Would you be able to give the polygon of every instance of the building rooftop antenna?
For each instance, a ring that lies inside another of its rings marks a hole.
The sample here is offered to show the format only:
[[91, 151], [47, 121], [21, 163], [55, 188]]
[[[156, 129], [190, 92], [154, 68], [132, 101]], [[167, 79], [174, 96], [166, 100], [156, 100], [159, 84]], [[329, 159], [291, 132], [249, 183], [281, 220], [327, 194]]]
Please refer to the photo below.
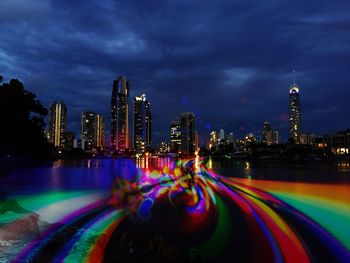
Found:
[[296, 73], [294, 69], [292, 73], [293, 73], [293, 86], [296, 86], [295, 75], [295, 74]]

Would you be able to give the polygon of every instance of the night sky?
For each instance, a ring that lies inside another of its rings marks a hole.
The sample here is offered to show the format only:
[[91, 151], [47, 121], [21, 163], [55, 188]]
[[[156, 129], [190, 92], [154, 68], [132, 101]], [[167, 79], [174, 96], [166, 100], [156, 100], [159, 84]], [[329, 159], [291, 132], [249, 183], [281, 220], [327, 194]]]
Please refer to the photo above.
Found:
[[320, 134], [350, 128], [350, 0], [335, 0], [282, 1], [278, 0], [250, 1], [158, 0], [121, 1], [101, 0], [90, 1], [54, 0], [0, 0], [0, 73], [6, 80], [17, 78], [24, 82], [25, 87], [34, 92], [46, 107], [54, 100], [64, 101], [68, 108], [68, 129], [79, 133], [81, 111], [89, 110], [101, 113], [105, 116], [108, 132], [110, 125], [110, 100], [113, 80], [120, 75], [125, 75], [131, 82], [131, 97], [145, 93], [152, 105], [154, 141], [169, 140], [169, 124], [180, 112], [191, 111], [196, 113], [198, 130], [202, 144], [210, 131], [222, 128], [227, 132], [232, 131], [239, 137], [249, 132], [260, 133], [264, 121], [270, 121], [273, 129], [279, 129], [283, 140], [287, 140], [288, 128], [288, 91], [292, 81], [292, 70], [296, 71], [296, 81], [301, 89], [302, 130]]

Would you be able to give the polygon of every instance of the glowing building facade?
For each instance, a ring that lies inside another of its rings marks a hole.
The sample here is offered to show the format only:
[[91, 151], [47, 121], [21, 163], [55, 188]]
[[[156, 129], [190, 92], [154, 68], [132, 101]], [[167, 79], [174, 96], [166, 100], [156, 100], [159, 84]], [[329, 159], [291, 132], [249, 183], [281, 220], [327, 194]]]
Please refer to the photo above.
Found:
[[82, 113], [81, 124], [81, 139], [83, 143], [83, 149], [87, 150], [91, 150], [93, 147], [99, 148], [104, 146], [104, 140], [105, 128], [104, 119], [102, 115], [94, 113], [95, 112], [84, 112]]
[[289, 102], [290, 114], [289, 118], [290, 124], [290, 138], [293, 142], [298, 143], [300, 142], [300, 126], [301, 122], [300, 105], [299, 92], [299, 88], [296, 84], [295, 82], [294, 82], [289, 91]]
[[275, 144], [279, 144], [279, 132], [276, 130], [274, 130], [272, 134], [272, 143]]
[[265, 121], [263, 126], [262, 137], [262, 142], [268, 145], [271, 145], [273, 142], [273, 134], [271, 128], [271, 124], [267, 121]]
[[195, 117], [194, 113], [190, 112], [184, 112], [186, 113], [181, 113], [180, 117], [181, 135], [181, 148], [180, 150], [182, 154], [194, 154], [196, 150], [195, 134], [196, 130], [195, 121]]
[[138, 153], [142, 153], [151, 148], [151, 125], [152, 121], [150, 103], [147, 101], [145, 93], [144, 95], [134, 97], [134, 119], [133, 117], [134, 122], [133, 129], [134, 133], [133, 144], [134, 148]]
[[225, 144], [225, 134], [224, 129], [220, 129], [217, 134], [217, 143], [218, 145]]
[[87, 150], [91, 150], [93, 147], [95, 143], [95, 132], [96, 128], [95, 117], [95, 113], [93, 112], [84, 112], [82, 113], [81, 124], [81, 138], [84, 143], [83, 148], [83, 149]]
[[210, 131], [210, 138], [208, 143], [208, 147], [209, 151], [212, 147], [216, 147], [217, 145], [218, 135], [216, 131], [212, 131], [211, 133]]
[[99, 147], [104, 147], [105, 143], [105, 123], [104, 118], [102, 115], [98, 114], [96, 114], [95, 119], [95, 147], [101, 148]]
[[178, 153], [180, 152], [181, 144], [181, 128], [180, 121], [181, 120], [177, 119], [173, 121], [172, 122], [170, 128], [170, 152], [174, 153]]
[[130, 148], [129, 141], [130, 143], [129, 134], [129, 100], [130, 88], [129, 81], [124, 77], [120, 75], [113, 83], [111, 103], [111, 148], [115, 150], [124, 151]]
[[149, 150], [152, 148], [152, 120], [151, 109], [151, 105], [146, 99], [145, 108], [145, 117], [146, 135], [146, 149]]
[[53, 102], [50, 106], [49, 128], [48, 135], [48, 141], [56, 147], [64, 148], [63, 142], [64, 140], [64, 133], [66, 132], [67, 114], [67, 108], [65, 104], [61, 102]]

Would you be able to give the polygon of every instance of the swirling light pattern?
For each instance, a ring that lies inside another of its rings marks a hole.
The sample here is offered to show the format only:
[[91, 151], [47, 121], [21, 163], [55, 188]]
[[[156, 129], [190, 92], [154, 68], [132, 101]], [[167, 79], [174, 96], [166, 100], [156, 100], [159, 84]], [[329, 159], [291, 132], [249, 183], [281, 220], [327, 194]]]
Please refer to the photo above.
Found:
[[[144, 230], [158, 232], [165, 229], [164, 238], [187, 253], [195, 253], [202, 261], [222, 259], [228, 256], [244, 262], [314, 262], [322, 261], [335, 262], [350, 262], [350, 235], [349, 206], [344, 200], [327, 199], [327, 195], [317, 193], [311, 200], [312, 187], [305, 184], [295, 185], [300, 191], [291, 193], [287, 183], [279, 182], [250, 180], [224, 177], [207, 168], [207, 160], [177, 160], [162, 168], [151, 171], [147, 168], [137, 170], [137, 181], [132, 182], [124, 178], [118, 178], [113, 185], [111, 195], [107, 198], [89, 198], [93, 193], [69, 196], [66, 201], [58, 199], [45, 204], [49, 207], [78, 197], [94, 202], [85, 202], [84, 206], [59, 218], [60, 224], [55, 224], [25, 247], [12, 262], [28, 262], [43, 259], [53, 262], [110, 262], [111, 248], [119, 246], [113, 242], [120, 232], [127, 232], [128, 225], [139, 226]], [[129, 246], [127, 256], [132, 257], [137, 251], [137, 247]], [[328, 205], [338, 208], [335, 213]], [[36, 208], [43, 211], [50, 208]]]

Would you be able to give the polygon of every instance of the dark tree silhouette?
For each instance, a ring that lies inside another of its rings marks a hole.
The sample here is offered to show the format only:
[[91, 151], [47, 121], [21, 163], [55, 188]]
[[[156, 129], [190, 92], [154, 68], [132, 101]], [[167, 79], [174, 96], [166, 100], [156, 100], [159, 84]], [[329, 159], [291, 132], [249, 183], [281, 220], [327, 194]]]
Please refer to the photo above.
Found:
[[12, 79], [9, 83], [0, 84], [0, 110], [2, 118], [1, 117], [0, 140], [0, 158], [21, 158], [46, 159], [50, 156], [51, 148], [44, 135], [44, 118], [47, 114], [47, 111], [33, 93], [25, 90], [23, 85], [18, 79]]

